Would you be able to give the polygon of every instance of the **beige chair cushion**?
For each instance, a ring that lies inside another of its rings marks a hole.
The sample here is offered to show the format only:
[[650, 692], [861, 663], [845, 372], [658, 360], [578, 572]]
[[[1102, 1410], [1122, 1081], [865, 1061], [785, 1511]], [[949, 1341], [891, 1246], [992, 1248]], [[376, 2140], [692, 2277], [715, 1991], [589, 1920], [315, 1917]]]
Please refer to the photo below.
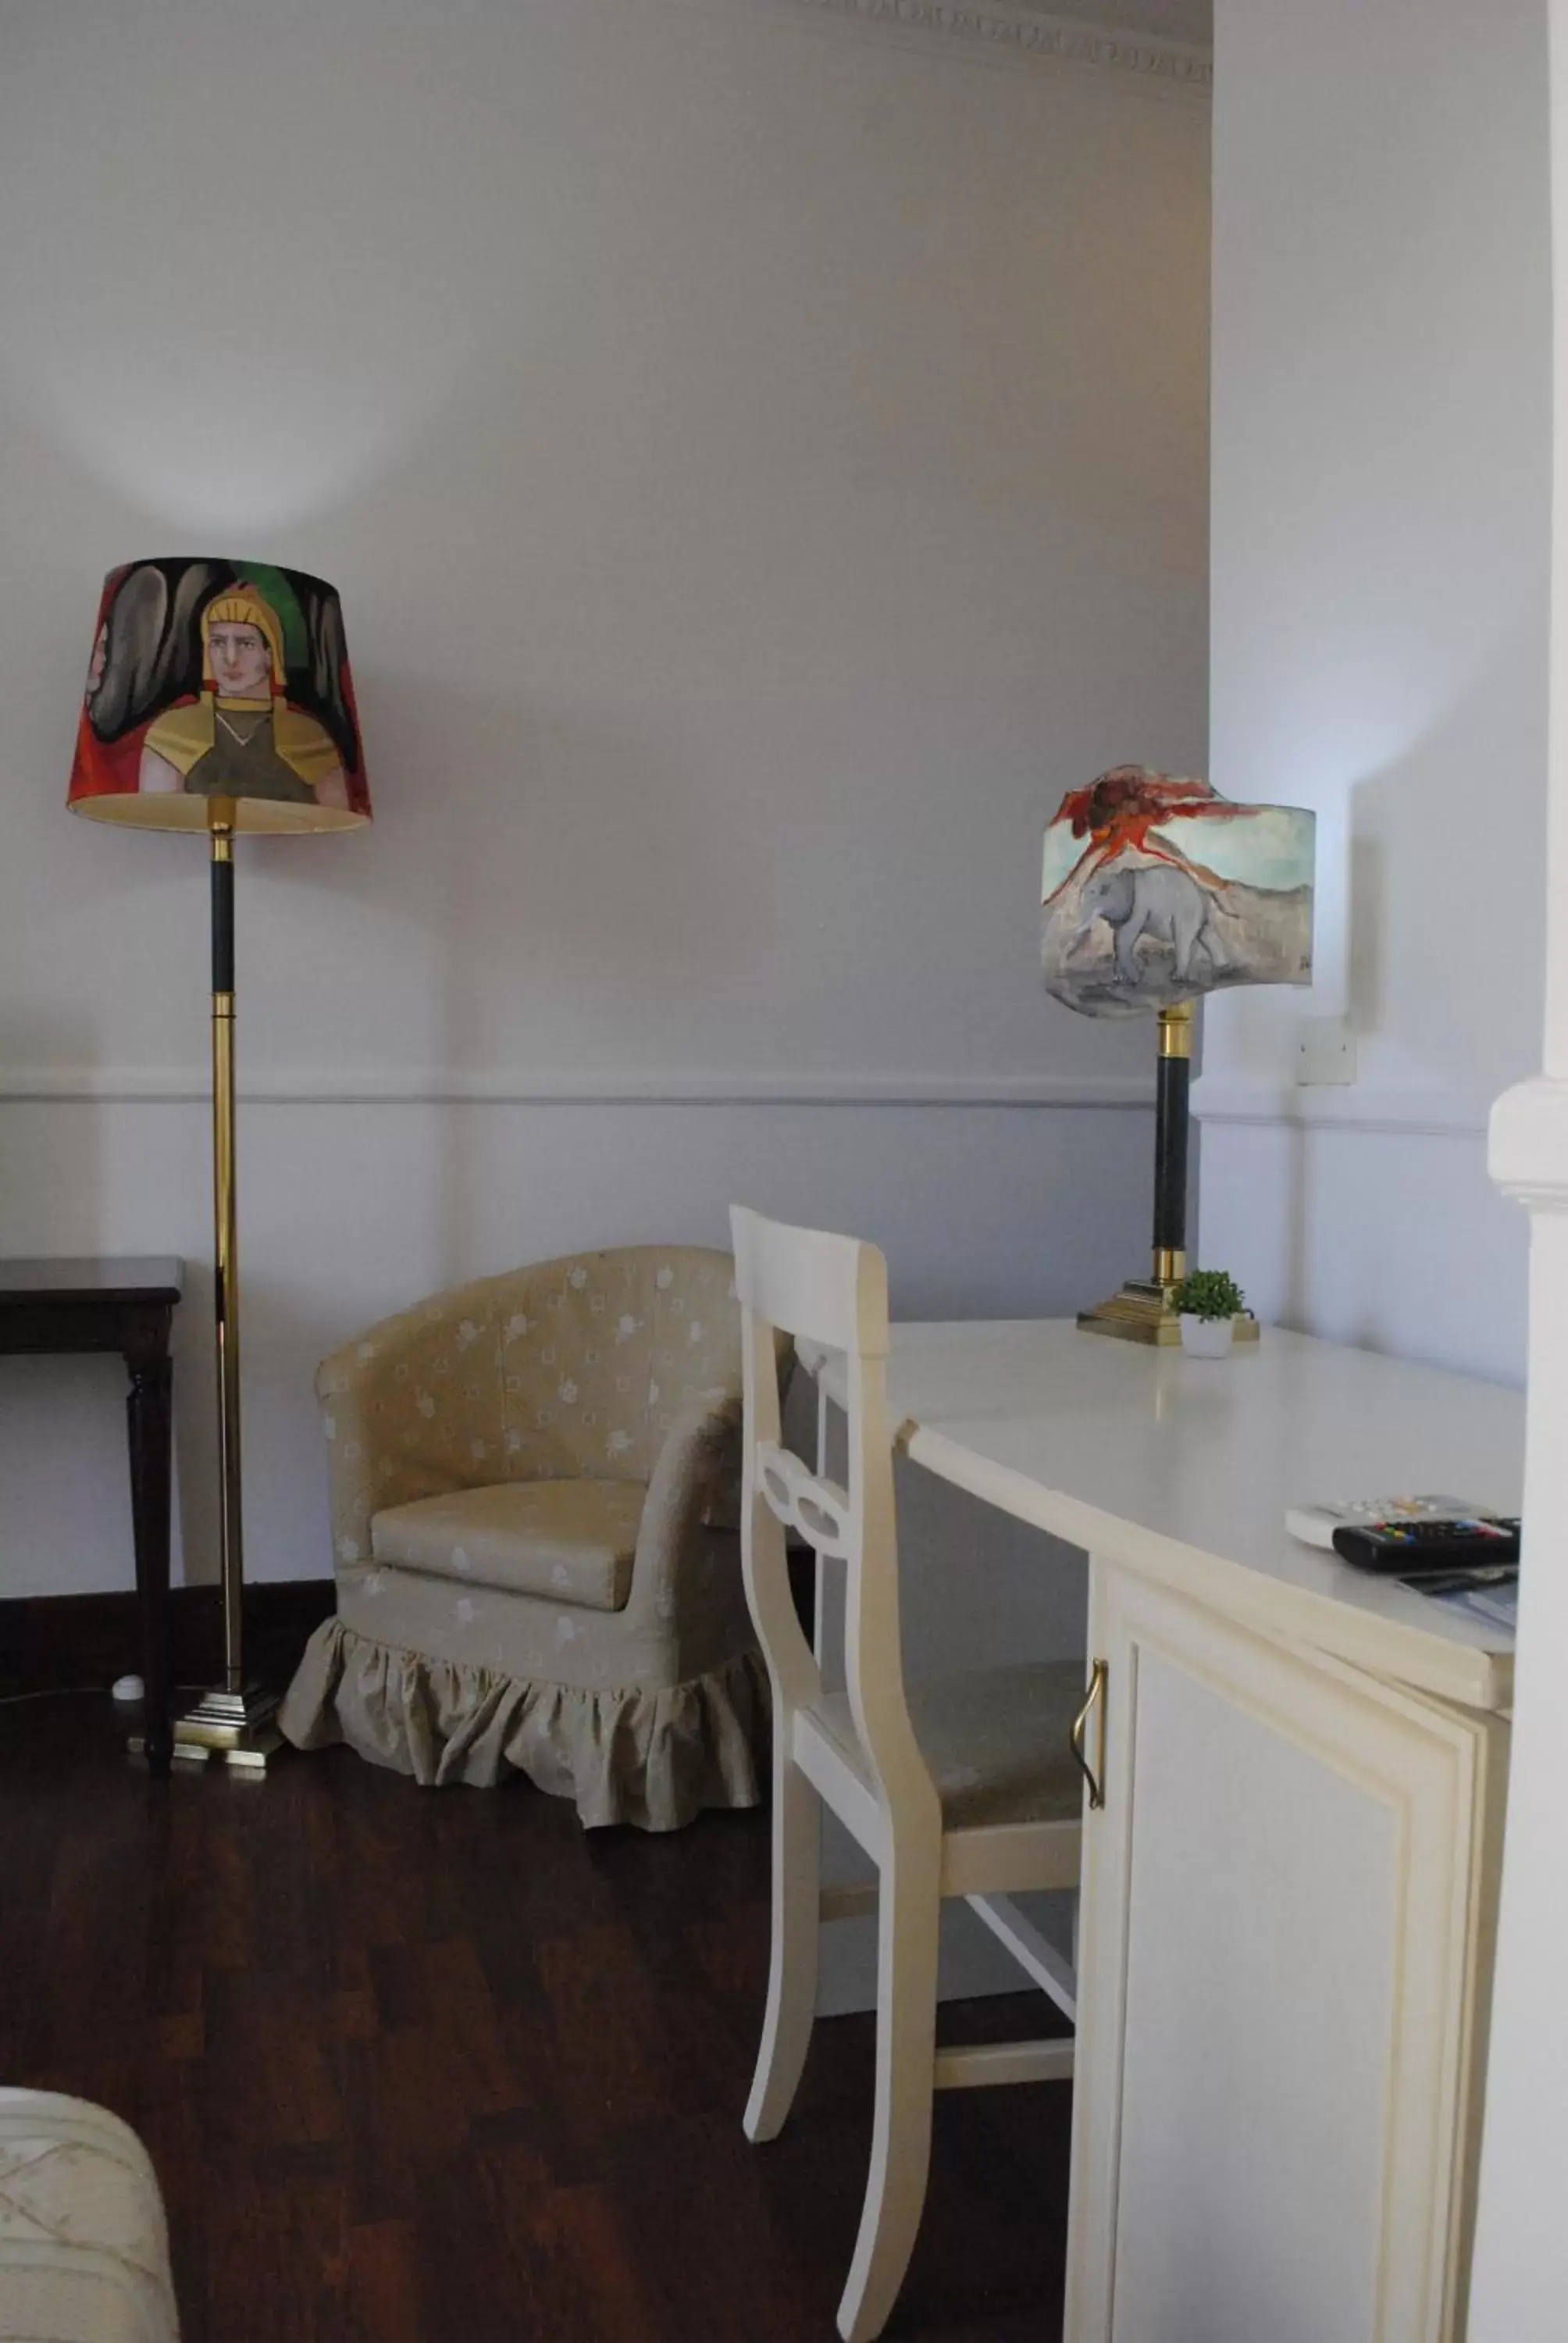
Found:
[[371, 1544], [375, 1561], [520, 1594], [539, 1595], [569, 1605], [606, 1612], [620, 1611], [627, 1604], [647, 1488], [635, 1482], [571, 1479], [499, 1484], [433, 1496], [382, 1510], [371, 1519]]
[[[966, 1671], [908, 1687], [908, 1702], [920, 1746], [940, 1795], [944, 1830], [1077, 1819], [1081, 1810], [1082, 1780], [1069, 1743], [1070, 1727], [1085, 1694], [1082, 1666], [1073, 1662], [1022, 1664]], [[847, 1761], [870, 1787], [869, 1773], [858, 1740], [847, 1695], [838, 1692], [826, 1697], [819, 1713]]]

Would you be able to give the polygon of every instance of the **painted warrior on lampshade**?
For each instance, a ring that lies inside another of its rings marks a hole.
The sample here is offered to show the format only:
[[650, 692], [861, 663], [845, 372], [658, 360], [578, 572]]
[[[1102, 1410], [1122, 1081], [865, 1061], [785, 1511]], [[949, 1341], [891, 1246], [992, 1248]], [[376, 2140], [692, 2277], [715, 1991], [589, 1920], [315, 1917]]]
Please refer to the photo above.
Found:
[[206, 824], [207, 800], [234, 800], [240, 830], [349, 826], [370, 813], [337, 592], [319, 579], [269, 565], [184, 559], [138, 562], [111, 575], [106, 585], [79, 724], [70, 799], [75, 809], [102, 818], [181, 828]]
[[175, 707], [152, 723], [145, 739], [138, 771], [141, 792], [183, 789], [210, 796], [246, 797], [348, 807], [347, 782], [338, 752], [320, 722], [292, 708], [282, 696], [285, 674], [282, 632], [276, 613], [246, 580], [210, 601], [200, 615], [203, 691], [196, 702]]

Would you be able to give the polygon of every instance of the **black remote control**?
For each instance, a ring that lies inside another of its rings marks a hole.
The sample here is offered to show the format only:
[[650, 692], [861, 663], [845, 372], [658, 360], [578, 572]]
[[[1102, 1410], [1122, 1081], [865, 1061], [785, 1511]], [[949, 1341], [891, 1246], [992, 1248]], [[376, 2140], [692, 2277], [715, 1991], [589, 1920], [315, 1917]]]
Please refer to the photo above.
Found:
[[1452, 1573], [1468, 1568], [1493, 1573], [1506, 1565], [1517, 1565], [1520, 1550], [1520, 1519], [1468, 1517], [1444, 1521], [1392, 1522], [1335, 1529], [1332, 1536], [1335, 1552], [1359, 1568], [1411, 1578], [1428, 1573]]

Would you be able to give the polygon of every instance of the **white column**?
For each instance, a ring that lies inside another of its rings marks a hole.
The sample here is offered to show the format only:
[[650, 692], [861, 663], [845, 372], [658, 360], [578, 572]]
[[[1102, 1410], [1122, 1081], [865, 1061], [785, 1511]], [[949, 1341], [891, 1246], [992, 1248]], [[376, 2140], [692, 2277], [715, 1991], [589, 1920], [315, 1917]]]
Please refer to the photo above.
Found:
[[1560, 2343], [1568, 2330], [1568, 0], [1551, 0], [1555, 489], [1554, 493], [1549, 799], [1547, 996], [1543, 1076], [1507, 1093], [1494, 1108], [1490, 1141], [1492, 1175], [1532, 1213], [1525, 1536], [1513, 1742], [1469, 2343]]

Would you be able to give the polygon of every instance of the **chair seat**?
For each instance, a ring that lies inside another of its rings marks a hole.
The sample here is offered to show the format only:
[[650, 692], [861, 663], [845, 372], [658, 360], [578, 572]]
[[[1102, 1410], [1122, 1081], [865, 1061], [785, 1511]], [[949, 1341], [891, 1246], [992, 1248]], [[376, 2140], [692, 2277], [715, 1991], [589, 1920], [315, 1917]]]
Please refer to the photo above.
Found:
[[433, 1496], [382, 1510], [371, 1519], [372, 1553], [376, 1562], [604, 1613], [622, 1610], [628, 1602], [639, 1527], [648, 1493], [642, 1483], [578, 1478], [498, 1484]]
[[[1070, 1746], [1069, 1731], [1084, 1697], [1083, 1672], [1080, 1663], [1023, 1664], [966, 1671], [907, 1687], [909, 1704], [920, 1746], [940, 1795], [945, 1832], [1018, 1824], [1077, 1821], [1081, 1811], [1082, 1778]], [[846, 1694], [829, 1694], [822, 1705], [822, 1718], [849, 1765], [864, 1781], [868, 1778]]]

